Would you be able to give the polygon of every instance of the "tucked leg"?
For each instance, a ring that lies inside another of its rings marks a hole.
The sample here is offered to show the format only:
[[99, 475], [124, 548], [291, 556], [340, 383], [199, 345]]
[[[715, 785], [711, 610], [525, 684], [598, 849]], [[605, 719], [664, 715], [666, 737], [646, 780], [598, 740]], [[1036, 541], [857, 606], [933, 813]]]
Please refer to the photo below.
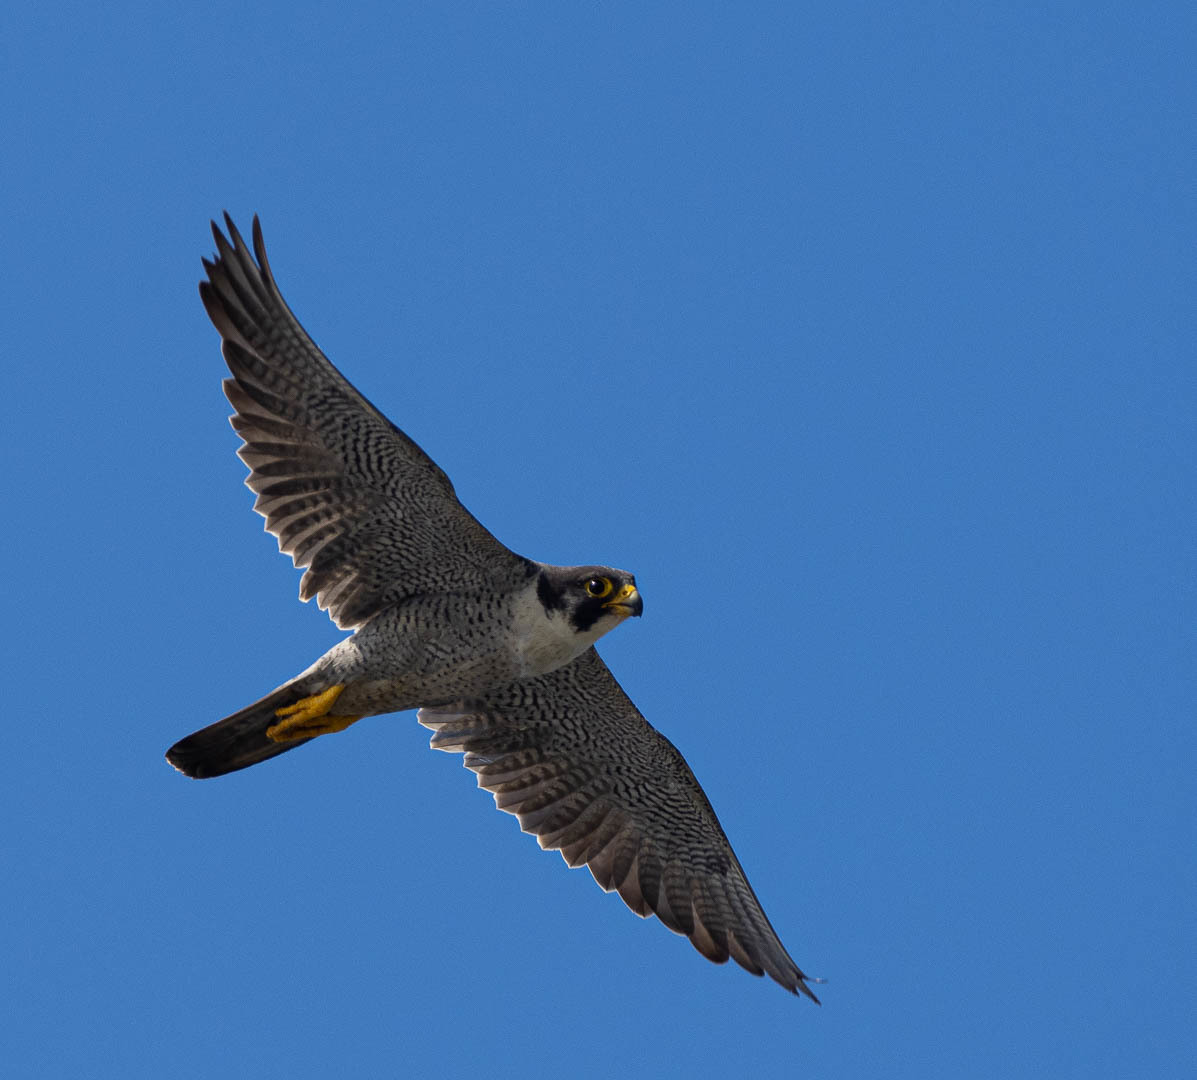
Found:
[[360, 716], [329, 716], [329, 712], [344, 689], [344, 684], [337, 684], [319, 694], [303, 698], [291, 705], [275, 710], [275, 714], [281, 721], [268, 728], [266, 734], [272, 741], [283, 742], [342, 731], [362, 717]]

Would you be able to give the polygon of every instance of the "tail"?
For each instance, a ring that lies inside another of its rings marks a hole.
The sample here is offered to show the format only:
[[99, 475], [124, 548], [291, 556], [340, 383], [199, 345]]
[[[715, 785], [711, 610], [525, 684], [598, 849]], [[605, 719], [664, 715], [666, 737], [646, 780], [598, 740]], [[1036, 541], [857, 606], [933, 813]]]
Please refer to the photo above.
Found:
[[307, 738], [276, 742], [267, 737], [266, 730], [277, 722], [276, 710], [287, 707], [310, 693], [309, 680], [301, 675], [245, 708], [182, 739], [167, 751], [166, 760], [186, 776], [199, 779], [219, 776], [245, 768], [288, 751], [311, 740]]

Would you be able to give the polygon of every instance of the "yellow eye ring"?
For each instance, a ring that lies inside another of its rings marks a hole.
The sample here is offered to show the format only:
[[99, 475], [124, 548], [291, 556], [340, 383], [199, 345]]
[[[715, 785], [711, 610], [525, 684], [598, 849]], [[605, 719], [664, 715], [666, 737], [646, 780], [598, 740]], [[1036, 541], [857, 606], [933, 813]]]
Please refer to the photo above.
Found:
[[609, 595], [613, 589], [613, 584], [609, 578], [603, 577], [596, 577], [588, 580], [584, 583], [584, 587], [589, 596], [594, 598], [601, 599]]

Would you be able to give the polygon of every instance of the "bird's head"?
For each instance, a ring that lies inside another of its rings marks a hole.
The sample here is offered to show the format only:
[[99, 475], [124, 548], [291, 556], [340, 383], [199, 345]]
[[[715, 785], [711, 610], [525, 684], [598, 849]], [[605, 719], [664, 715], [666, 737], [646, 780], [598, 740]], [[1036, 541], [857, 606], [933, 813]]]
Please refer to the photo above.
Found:
[[573, 629], [593, 641], [628, 617], [642, 615], [643, 603], [632, 573], [604, 566], [581, 566], [567, 567], [543, 566], [537, 588], [539, 598], [549, 616], [563, 614]]

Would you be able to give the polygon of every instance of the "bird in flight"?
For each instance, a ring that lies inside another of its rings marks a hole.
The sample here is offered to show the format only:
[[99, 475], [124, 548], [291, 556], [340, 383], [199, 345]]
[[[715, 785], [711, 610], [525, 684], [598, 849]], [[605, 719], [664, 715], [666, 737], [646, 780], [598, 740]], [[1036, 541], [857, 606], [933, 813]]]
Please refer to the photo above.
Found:
[[458, 752], [501, 808], [573, 867], [585, 864], [604, 891], [615, 890], [638, 916], [654, 915], [717, 964], [732, 958], [749, 971], [819, 1001], [772, 928], [703, 791], [681, 754], [634, 707], [593, 647], [598, 638], [644, 608], [633, 574], [601, 565], [556, 566], [518, 556], [493, 537], [459, 502], [447, 474], [349, 383], [308, 336], [283, 299], [268, 263], [259, 220], [253, 218], [252, 251], [226, 214], [227, 235], [213, 222], [217, 254], [205, 263], [200, 298], [218, 332], [230, 377], [223, 381], [258, 513], [302, 574], [300, 599], [315, 598], [340, 629], [354, 631], [305, 670], [249, 706], [178, 741], [165, 756], [185, 776], [208, 779], [254, 765], [370, 716], [414, 708], [435, 749]]

